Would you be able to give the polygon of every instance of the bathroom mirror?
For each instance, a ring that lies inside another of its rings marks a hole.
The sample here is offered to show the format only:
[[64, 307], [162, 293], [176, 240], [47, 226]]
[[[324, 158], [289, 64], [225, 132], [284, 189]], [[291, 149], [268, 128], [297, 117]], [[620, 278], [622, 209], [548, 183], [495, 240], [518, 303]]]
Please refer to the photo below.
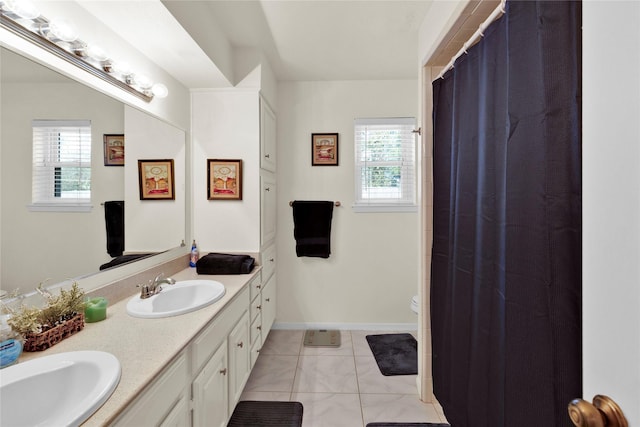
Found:
[[[108, 253], [104, 202], [115, 200], [125, 200], [125, 253], [159, 253], [177, 247], [186, 237], [185, 177], [186, 173], [186, 135], [184, 131], [8, 50], [3, 47], [0, 53], [1, 116], [0, 181], [1, 289], [10, 292], [18, 287], [21, 292], [29, 292], [45, 280], [50, 284], [97, 273], [101, 265], [113, 260]], [[88, 212], [43, 212], [31, 210], [32, 124], [33, 119], [90, 120], [92, 137], [91, 170], [92, 209]], [[138, 196], [138, 159], [174, 159], [176, 194], [175, 201], [141, 201]], [[125, 166], [105, 166], [103, 137], [107, 134], [125, 134]]]

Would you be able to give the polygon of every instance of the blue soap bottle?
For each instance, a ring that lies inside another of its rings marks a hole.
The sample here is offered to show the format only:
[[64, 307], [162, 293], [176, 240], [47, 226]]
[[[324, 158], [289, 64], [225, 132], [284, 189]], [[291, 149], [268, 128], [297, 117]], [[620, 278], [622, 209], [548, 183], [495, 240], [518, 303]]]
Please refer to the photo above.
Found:
[[21, 355], [24, 341], [21, 335], [11, 329], [11, 328], [6, 321], [8, 315], [2, 315], [0, 318], [0, 369], [11, 365], [17, 362], [20, 355]]
[[196, 264], [199, 258], [199, 252], [195, 240], [193, 240], [192, 246], [191, 248], [190, 261], [189, 263], [190, 267], [196, 267]]

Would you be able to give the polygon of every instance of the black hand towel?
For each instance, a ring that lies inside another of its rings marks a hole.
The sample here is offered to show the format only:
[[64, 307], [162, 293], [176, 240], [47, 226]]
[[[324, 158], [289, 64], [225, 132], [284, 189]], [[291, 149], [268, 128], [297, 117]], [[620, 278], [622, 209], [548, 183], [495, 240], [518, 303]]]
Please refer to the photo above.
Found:
[[107, 252], [112, 257], [117, 257], [122, 255], [124, 251], [124, 201], [108, 201], [104, 203], [106, 231]]
[[298, 257], [306, 256], [313, 257], [328, 258], [330, 254], [330, 244], [331, 226], [334, 203], [329, 201], [294, 201], [292, 204], [293, 209], [294, 231], [294, 237], [296, 241], [296, 253]]
[[227, 274], [249, 274], [254, 268], [255, 259], [247, 255], [243, 255], [218, 253], [209, 253], [199, 259], [196, 263], [196, 272], [199, 274], [218, 275]]

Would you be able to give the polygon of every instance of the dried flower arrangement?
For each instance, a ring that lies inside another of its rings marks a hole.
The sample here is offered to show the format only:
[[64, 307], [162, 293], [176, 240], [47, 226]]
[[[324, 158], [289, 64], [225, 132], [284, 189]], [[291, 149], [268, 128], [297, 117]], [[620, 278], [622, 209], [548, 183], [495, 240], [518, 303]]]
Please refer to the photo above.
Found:
[[75, 281], [69, 291], [62, 289], [57, 297], [41, 287], [42, 283], [35, 289], [45, 298], [46, 302], [44, 308], [28, 307], [23, 304], [17, 309], [3, 304], [3, 310], [11, 315], [7, 322], [15, 332], [20, 333], [25, 339], [24, 351], [40, 351], [50, 347], [65, 338], [80, 330], [84, 327], [84, 292]]

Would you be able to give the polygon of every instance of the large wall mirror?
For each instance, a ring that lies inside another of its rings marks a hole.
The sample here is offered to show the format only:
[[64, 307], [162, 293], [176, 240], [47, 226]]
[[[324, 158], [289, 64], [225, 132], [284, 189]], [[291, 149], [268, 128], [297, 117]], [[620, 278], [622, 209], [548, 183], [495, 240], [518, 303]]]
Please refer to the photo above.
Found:
[[[60, 74], [2, 47], [0, 54], [1, 100], [0, 169], [1, 247], [0, 256], [1, 274], [0, 289], [10, 292], [18, 287], [21, 292], [29, 292], [45, 280], [50, 284], [97, 273], [101, 266], [113, 260], [107, 249], [105, 201], [124, 201], [125, 211], [124, 237], [126, 253], [162, 253], [178, 246], [186, 237], [186, 135], [184, 131]], [[88, 212], [40, 212], [30, 210], [32, 186], [32, 124], [32, 120], [90, 120], [92, 137], [91, 170], [91, 193], [92, 209]], [[139, 200], [138, 159], [172, 159], [174, 163], [175, 197], [169, 200]], [[105, 166], [103, 138], [104, 134], [123, 134], [125, 142], [125, 166]]]

